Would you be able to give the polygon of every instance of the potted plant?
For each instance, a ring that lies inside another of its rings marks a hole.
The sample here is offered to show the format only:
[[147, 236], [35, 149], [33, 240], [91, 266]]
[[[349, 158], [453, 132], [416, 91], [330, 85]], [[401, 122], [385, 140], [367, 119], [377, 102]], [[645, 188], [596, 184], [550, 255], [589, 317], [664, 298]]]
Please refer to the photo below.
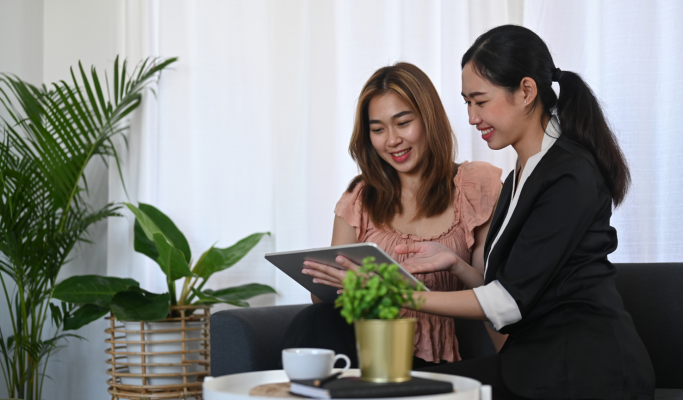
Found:
[[76, 316], [72, 305], [51, 303], [54, 286], [61, 268], [73, 255], [72, 249], [79, 242], [87, 242], [87, 229], [95, 223], [118, 214], [118, 206], [111, 203], [99, 208], [88, 205], [88, 187], [84, 173], [92, 158], [109, 159], [119, 163], [115, 142], [128, 130], [131, 113], [140, 105], [144, 91], [152, 90], [162, 71], [177, 59], [148, 58], [132, 69], [117, 57], [109, 74], [99, 75], [93, 67], [89, 72], [79, 63], [78, 68], [71, 70], [71, 78], [47, 85], [34, 86], [13, 75], [0, 73], [0, 100], [6, 117], [0, 119], [0, 273], [0, 278], [12, 325], [0, 327], [0, 362], [8, 396], [29, 400], [42, 398], [43, 381], [50, 356], [70, 334], [64, 332], [90, 309], [81, 310]]
[[[152, 293], [140, 288], [139, 283], [133, 279], [88, 275], [71, 277], [58, 284], [53, 297], [78, 307], [67, 323], [75, 327], [82, 326], [111, 312], [116, 320], [124, 322], [127, 346], [126, 353], [167, 353], [147, 356], [144, 362], [140, 354], [127, 354], [130, 374], [141, 374], [144, 364], [177, 364], [146, 367], [145, 374], [183, 374], [175, 377], [167, 376], [150, 377], [144, 380], [122, 377], [122, 384], [171, 385], [184, 383], [183, 376], [198, 377], [200, 342], [208, 339], [208, 330], [203, 327], [201, 318], [192, 318], [197, 306], [225, 303], [240, 307], [250, 307], [246, 300], [258, 295], [277, 292], [270, 286], [254, 283], [217, 290], [203, 288], [213, 274], [231, 267], [244, 257], [267, 233], [255, 233], [226, 248], [211, 247], [202, 254], [193, 265], [190, 247], [185, 237], [169, 217], [153, 206], [141, 203], [138, 207], [124, 202], [136, 217], [134, 228], [134, 246], [135, 250], [153, 259], [165, 275], [168, 292], [160, 294]], [[179, 292], [175, 282], [182, 278], [183, 283]], [[183, 370], [178, 364], [191, 364]], [[146, 341], [147, 345], [143, 351], [141, 344]], [[200, 334], [206, 335], [206, 339], [201, 339]]]
[[354, 323], [357, 345], [358, 357], [362, 380], [374, 382], [400, 382], [410, 380], [410, 372], [412, 368], [415, 324], [415, 318], [402, 319], [399, 317], [401, 308], [409, 305], [416, 310], [421, 305], [412, 295], [421, 288], [414, 289], [400, 274], [396, 264], [375, 264], [373, 256], [364, 259], [358, 271], [349, 271], [343, 282], [343, 290], [334, 305], [341, 308], [341, 314], [349, 324]]

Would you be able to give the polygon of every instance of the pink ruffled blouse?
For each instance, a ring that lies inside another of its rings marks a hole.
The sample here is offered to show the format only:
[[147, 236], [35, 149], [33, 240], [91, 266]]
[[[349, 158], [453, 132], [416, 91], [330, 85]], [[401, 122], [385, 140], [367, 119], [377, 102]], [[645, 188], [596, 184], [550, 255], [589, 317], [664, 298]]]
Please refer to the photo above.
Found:
[[[464, 260], [470, 263], [472, 248], [475, 240], [474, 229], [488, 221], [493, 211], [501, 186], [501, 169], [485, 162], [464, 162], [459, 168], [454, 179], [456, 190], [454, 201], [454, 219], [450, 228], [438, 236], [423, 238], [393, 230], [375, 227], [363, 207], [359, 196], [364, 185], [361, 181], [352, 192], [345, 192], [336, 205], [335, 213], [355, 228], [358, 242], [374, 242], [401, 264], [408, 256], [395, 254], [394, 248], [399, 244], [408, 244], [423, 241], [435, 241], [447, 247]], [[401, 316], [417, 319], [414, 343], [414, 355], [427, 361], [434, 362], [446, 361], [451, 362], [460, 360], [453, 319], [409, 310], [403, 310]], [[417, 278], [424, 282], [429, 289], [435, 291], [451, 291], [464, 289], [464, 285], [448, 271], [426, 274], [416, 274]]]

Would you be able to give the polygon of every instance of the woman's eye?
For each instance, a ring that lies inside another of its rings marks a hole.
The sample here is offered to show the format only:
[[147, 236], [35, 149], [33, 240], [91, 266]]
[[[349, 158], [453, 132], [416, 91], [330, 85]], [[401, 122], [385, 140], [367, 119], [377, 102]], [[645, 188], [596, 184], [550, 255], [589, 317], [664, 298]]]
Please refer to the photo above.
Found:
[[374, 133], [380, 133], [382, 130], [382, 128], [374, 128], [376, 129], [371, 129], [371, 132]]
[[478, 106], [482, 106], [485, 102], [486, 101], [482, 102], [477, 102], [476, 105]]
[[411, 122], [413, 121], [411, 120], [407, 120], [409, 121], [405, 121], [398, 123], [398, 126], [404, 126], [410, 123]]
[[470, 101], [465, 101], [464, 103], [469, 106], [471, 103]]

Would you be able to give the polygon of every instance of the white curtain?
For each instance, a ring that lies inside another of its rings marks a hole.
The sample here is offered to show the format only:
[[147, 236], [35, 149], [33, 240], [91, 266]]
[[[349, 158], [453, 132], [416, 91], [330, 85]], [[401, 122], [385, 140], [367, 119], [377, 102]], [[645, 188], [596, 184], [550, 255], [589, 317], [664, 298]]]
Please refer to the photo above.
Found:
[[580, 73], [592, 87], [601, 102], [629, 163], [633, 182], [630, 192], [622, 206], [613, 214], [612, 223], [617, 229], [620, 243], [616, 252], [610, 257], [613, 262], [683, 262], [683, 176], [680, 171], [683, 163], [683, 118], [678, 102], [678, 93], [683, 84], [683, 77], [680, 66], [683, 62], [683, 2], [674, 0], [664, 1], [591, 1], [559, 1], [525, 0], [524, 24], [539, 34], [547, 43], [559, 68]]

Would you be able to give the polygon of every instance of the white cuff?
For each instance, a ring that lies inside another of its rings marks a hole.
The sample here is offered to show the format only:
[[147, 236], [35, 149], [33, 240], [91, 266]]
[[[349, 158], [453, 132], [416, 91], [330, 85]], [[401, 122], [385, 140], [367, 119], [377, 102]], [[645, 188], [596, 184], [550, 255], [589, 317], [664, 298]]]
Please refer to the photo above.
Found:
[[486, 285], [475, 288], [473, 290], [486, 316], [492, 323], [495, 329], [499, 330], [505, 326], [518, 322], [522, 319], [520, 311], [514, 299], [498, 280], [496, 280]]

